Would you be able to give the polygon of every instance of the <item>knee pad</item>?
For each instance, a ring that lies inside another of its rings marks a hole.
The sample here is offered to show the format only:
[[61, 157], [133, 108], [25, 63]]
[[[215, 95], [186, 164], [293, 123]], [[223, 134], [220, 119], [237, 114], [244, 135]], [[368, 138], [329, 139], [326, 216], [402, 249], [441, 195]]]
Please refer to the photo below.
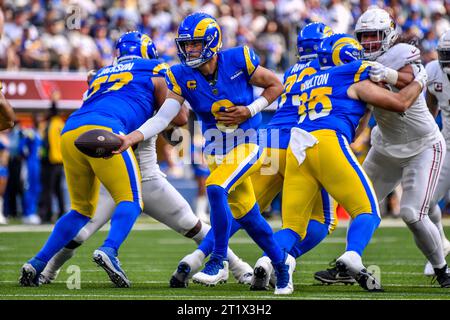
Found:
[[404, 206], [406, 207], [401, 207], [400, 212], [400, 214], [403, 220], [407, 225], [411, 225], [419, 221], [420, 221], [420, 216], [419, 211], [411, 207], [408, 207]]

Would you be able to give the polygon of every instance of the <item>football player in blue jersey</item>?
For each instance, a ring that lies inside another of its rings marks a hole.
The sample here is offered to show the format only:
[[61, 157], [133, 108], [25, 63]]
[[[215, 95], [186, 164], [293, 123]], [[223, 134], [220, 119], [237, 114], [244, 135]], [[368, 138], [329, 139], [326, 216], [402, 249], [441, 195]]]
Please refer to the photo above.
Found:
[[419, 95], [426, 81], [426, 73], [419, 69], [412, 83], [396, 94], [380, 87], [369, 80], [370, 63], [361, 61], [363, 48], [352, 36], [344, 34], [336, 34], [324, 39], [318, 52], [320, 69], [317, 73], [307, 76], [295, 83], [291, 91], [287, 94], [288, 100], [298, 107], [298, 124], [291, 132], [291, 138], [287, 152], [285, 178], [283, 186], [284, 193], [283, 204], [283, 227], [280, 233], [283, 247], [288, 250], [300, 240], [305, 238], [314, 202], [321, 188], [325, 188], [336, 201], [341, 204], [352, 217], [352, 222], [348, 230], [346, 252], [337, 259], [336, 266], [351, 275], [367, 291], [382, 291], [381, 285], [374, 276], [368, 273], [362, 262], [361, 257], [380, 221], [378, 203], [370, 181], [359, 164], [349, 146], [354, 138], [356, 128], [366, 109], [366, 103], [395, 112], [405, 112]]
[[[257, 200], [261, 210], [265, 210], [282, 189], [286, 164], [286, 151], [289, 143], [291, 128], [297, 125], [298, 107], [291, 102], [287, 102], [288, 95], [296, 81], [300, 81], [305, 76], [314, 74], [321, 68], [317, 56], [317, 51], [322, 41], [332, 34], [332, 29], [323, 23], [317, 22], [306, 25], [299, 33], [297, 38], [298, 62], [289, 68], [284, 75], [284, 92], [279, 99], [278, 108], [266, 128], [260, 130], [261, 141], [266, 141], [267, 149], [267, 159], [263, 167], [266, 171], [259, 171], [251, 176]], [[307, 237], [293, 246], [290, 253], [293, 257], [297, 258], [309, 251], [318, 244], [335, 229], [337, 222], [336, 210], [337, 204], [323, 188], [316, 199], [308, 226]], [[263, 256], [256, 262], [251, 290], [267, 290], [272, 270], [270, 260], [267, 256]], [[281, 241], [278, 232], [274, 234], [277, 241]], [[355, 281], [352, 277], [350, 281]]]
[[120, 155], [106, 159], [90, 157], [82, 153], [75, 147], [74, 142], [81, 134], [93, 129], [103, 129], [119, 134], [126, 134], [136, 129], [152, 116], [155, 109], [164, 101], [167, 89], [163, 76], [160, 72], [165, 66], [158, 60], [155, 46], [149, 36], [138, 32], [127, 32], [117, 42], [118, 58], [117, 63], [100, 69], [91, 80], [89, 89], [81, 107], [69, 117], [62, 132], [61, 148], [65, 173], [71, 201], [71, 210], [58, 220], [50, 237], [38, 254], [23, 265], [19, 281], [22, 286], [33, 286], [38, 285], [39, 276], [50, 259], [76, 236], [92, 217], [96, 208], [101, 181], [113, 198], [116, 205], [111, 221], [111, 228], [105, 241], [101, 247], [94, 251], [94, 261], [105, 270], [114, 284], [119, 287], [129, 287], [130, 283], [120, 265], [117, 257], [119, 248], [126, 238], [142, 209], [141, 178], [139, 168], [132, 150], [130, 149]]
[[[211, 173], [206, 182], [207, 192], [211, 207], [211, 221], [214, 238], [214, 249], [209, 260], [202, 271], [194, 275], [194, 281], [208, 285], [214, 285], [225, 281], [227, 271], [226, 251], [233, 216], [255, 241], [271, 258], [277, 277], [275, 294], [289, 294], [293, 292], [292, 273], [295, 267], [295, 259], [281, 250], [274, 240], [271, 228], [261, 215], [249, 176], [261, 167], [264, 157], [264, 149], [257, 144], [257, 130], [261, 117], [260, 112], [272, 102], [282, 93], [283, 86], [274, 73], [259, 65], [259, 57], [247, 46], [220, 51], [222, 44], [220, 27], [214, 18], [204, 13], [194, 13], [183, 20], [179, 28], [176, 42], [181, 63], [170, 68], [165, 76], [170, 90], [166, 100], [156, 116], [136, 131], [122, 138], [123, 144], [119, 152], [126, 150], [129, 146], [148, 138], [162, 131], [176, 114], [186, 99], [202, 121], [205, 140], [205, 152]], [[252, 84], [264, 88], [261, 96], [254, 100]], [[234, 124], [237, 117], [239, 124]]]

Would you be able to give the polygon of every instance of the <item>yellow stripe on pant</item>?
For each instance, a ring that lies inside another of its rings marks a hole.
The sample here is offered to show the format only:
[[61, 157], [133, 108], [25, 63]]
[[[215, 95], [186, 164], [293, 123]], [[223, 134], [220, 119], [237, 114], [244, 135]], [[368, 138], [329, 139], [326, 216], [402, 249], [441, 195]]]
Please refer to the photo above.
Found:
[[[261, 212], [263, 212], [267, 209], [274, 199], [282, 190], [284, 180], [286, 164], [286, 149], [271, 148], [267, 148], [264, 162], [260, 170], [251, 175], [251, 179], [255, 196]], [[334, 231], [338, 223], [336, 208], [337, 210], [337, 203], [326, 191], [322, 189], [314, 204], [311, 214], [311, 219], [327, 225], [329, 234]], [[282, 211], [282, 219], [284, 217], [284, 213]], [[283, 200], [285, 196], [285, 191], [283, 194]]]
[[213, 185], [217, 185], [222, 187], [229, 193], [228, 202], [234, 218], [239, 219], [252, 209], [256, 202], [256, 200], [250, 176], [260, 168], [264, 160], [265, 152], [261, 147], [256, 144], [247, 143], [239, 145], [224, 156], [207, 156], [207, 162], [211, 172], [206, 181], [206, 186]]
[[97, 204], [100, 184], [100, 181], [106, 188], [113, 198], [116, 204], [123, 201], [138, 202], [143, 209], [141, 183], [141, 177], [139, 167], [133, 152], [130, 147], [126, 152], [119, 155], [115, 155], [108, 159], [90, 157], [82, 153], [75, 147], [74, 142], [80, 135], [87, 131], [94, 129], [101, 129], [113, 131], [111, 128], [95, 125], [85, 125], [73, 130], [65, 132], [61, 138], [61, 150], [63, 158], [63, 164], [69, 191], [72, 209], [86, 216], [92, 218]]
[[282, 209], [283, 213], [283, 228], [290, 228], [299, 234], [302, 240], [305, 236], [308, 223], [316, 200], [320, 193], [320, 188], [324, 187], [334, 199], [343, 206], [353, 219], [360, 214], [365, 213], [379, 214], [378, 202], [371, 183], [351, 151], [345, 138], [332, 130], [318, 130], [310, 133], [320, 142], [306, 150], [306, 158], [300, 166], [289, 145], [286, 158], [286, 166]]

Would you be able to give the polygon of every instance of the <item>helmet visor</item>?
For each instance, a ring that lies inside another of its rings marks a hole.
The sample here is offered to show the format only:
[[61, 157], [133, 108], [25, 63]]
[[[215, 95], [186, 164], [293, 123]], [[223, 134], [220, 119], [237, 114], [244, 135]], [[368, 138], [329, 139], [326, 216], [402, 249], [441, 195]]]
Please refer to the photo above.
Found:
[[364, 49], [365, 53], [370, 54], [370, 53], [374, 53], [380, 51], [382, 47], [382, 43], [384, 39], [384, 32], [379, 30], [368, 30], [366, 31], [360, 31], [355, 33], [358, 40]]

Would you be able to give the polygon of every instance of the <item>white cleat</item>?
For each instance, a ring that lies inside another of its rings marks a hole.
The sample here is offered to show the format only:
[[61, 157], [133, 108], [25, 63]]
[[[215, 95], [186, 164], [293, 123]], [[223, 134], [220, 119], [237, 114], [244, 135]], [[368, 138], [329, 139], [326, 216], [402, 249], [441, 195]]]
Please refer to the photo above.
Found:
[[361, 257], [357, 253], [353, 251], [347, 251], [340, 257], [336, 261], [336, 267], [339, 272], [346, 272], [354, 278], [362, 288], [370, 292], [382, 292], [384, 291], [379, 281], [375, 276], [368, 272], [362, 263]]
[[[435, 274], [434, 269], [429, 261], [427, 261], [427, 262], [424, 269], [424, 275], [427, 276], [435, 276]], [[450, 241], [447, 239], [445, 239], [442, 244], [444, 253], [444, 257], [448, 256], [450, 252]], [[448, 274], [450, 272], [448, 268], [447, 271]]]
[[40, 225], [41, 223], [41, 219], [37, 214], [33, 214], [29, 216], [27, 216], [22, 218], [22, 223], [26, 225]]
[[51, 272], [47, 270], [43, 269], [45, 270], [39, 275], [39, 285], [50, 284], [56, 279], [60, 271], [60, 269], [59, 269], [55, 272]]
[[7, 219], [6, 218], [3, 214], [3, 213], [0, 212], [0, 225], [7, 225], [8, 223]]
[[204, 269], [200, 272], [196, 273], [192, 278], [193, 283], [201, 284], [207, 286], [215, 286], [219, 284], [226, 283], [228, 279], [229, 275], [229, 266], [228, 261], [220, 261], [216, 259], [210, 259], [205, 265]]
[[253, 271], [253, 277], [252, 277], [250, 290], [255, 291], [259, 291], [268, 290], [269, 286], [270, 278], [274, 268], [273, 267], [270, 258], [265, 255], [257, 260], [255, 267]]
[[253, 270], [251, 266], [247, 263], [241, 259], [240, 259], [236, 262], [235, 262], [229, 266], [231, 272], [234, 278], [241, 284], [251, 284], [252, 279], [253, 275]]
[[292, 294], [294, 290], [293, 279], [293, 273], [296, 267], [296, 261], [294, 257], [288, 254], [286, 260], [282, 266], [274, 266], [275, 272], [277, 276], [277, 282], [275, 288], [274, 294], [279, 295], [287, 295]]

